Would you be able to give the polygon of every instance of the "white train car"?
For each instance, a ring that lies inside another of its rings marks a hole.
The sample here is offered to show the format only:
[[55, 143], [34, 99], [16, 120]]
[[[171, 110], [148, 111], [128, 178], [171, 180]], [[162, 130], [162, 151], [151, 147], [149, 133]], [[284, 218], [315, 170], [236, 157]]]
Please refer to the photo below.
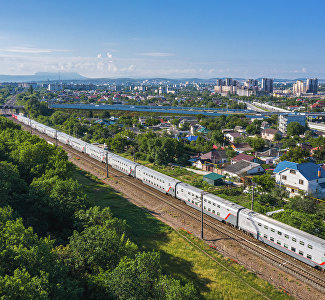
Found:
[[23, 123], [24, 124], [29, 125], [30, 121], [30, 119], [25, 117], [21, 115], [13, 115], [13, 119], [14, 118], [19, 121]]
[[70, 136], [62, 132], [59, 132], [58, 130], [57, 135], [57, 140], [61, 142], [62, 143], [66, 144], [66, 145], [70, 144]]
[[35, 123], [35, 129], [42, 133], [45, 133], [45, 130], [47, 126], [44, 125], [40, 123], [36, 122]]
[[81, 140], [70, 136], [69, 141], [71, 147], [81, 152], [85, 152], [86, 150], [87, 143]]
[[176, 191], [176, 185], [182, 181], [180, 181], [168, 176], [141, 165], [139, 165], [136, 169], [136, 178], [140, 180], [144, 183], [164, 193], [169, 194], [175, 197]]
[[87, 144], [86, 151], [87, 154], [92, 157], [99, 161], [103, 162], [104, 164], [106, 161], [106, 152], [107, 154], [107, 155], [108, 161], [112, 155], [113, 157], [113, 153], [107, 151], [100, 148], [96, 146], [91, 144]]
[[133, 177], [136, 177], [136, 169], [139, 164], [131, 161], [118, 155], [113, 154], [109, 159], [109, 165], [113, 166], [111, 167], [123, 173]]
[[325, 268], [325, 240], [322, 239], [280, 222], [261, 214], [252, 211], [248, 209], [239, 213], [239, 228], [252, 234], [257, 239], [303, 262], [314, 267]]
[[45, 134], [46, 134], [51, 137], [54, 138], [56, 138], [57, 132], [58, 131], [50, 127], [46, 127], [45, 130]]
[[184, 201], [187, 205], [194, 207], [195, 209], [199, 209], [201, 207], [201, 203], [203, 195], [208, 193], [198, 188], [192, 186], [188, 184], [181, 182], [176, 185], [176, 198], [177, 198]]
[[240, 205], [236, 204], [212, 194], [208, 193], [208, 194], [203, 195], [204, 205], [204, 210], [207, 214], [216, 219], [222, 222], [230, 223], [234, 226], [238, 226], [238, 213], [245, 208]]

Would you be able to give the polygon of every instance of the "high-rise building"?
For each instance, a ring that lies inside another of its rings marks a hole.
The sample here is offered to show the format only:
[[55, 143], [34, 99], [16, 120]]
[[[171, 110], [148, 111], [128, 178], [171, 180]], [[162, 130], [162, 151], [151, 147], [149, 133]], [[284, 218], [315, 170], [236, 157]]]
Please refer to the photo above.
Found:
[[221, 79], [217, 79], [216, 81], [216, 85], [219, 86], [223, 86], [224, 85], [224, 81]]
[[295, 84], [293, 84], [293, 93], [297, 95], [298, 96], [302, 95], [300, 94], [306, 93], [307, 90], [306, 83], [301, 80], [297, 80]]
[[317, 94], [318, 88], [318, 79], [316, 78], [312, 79], [307, 79], [307, 84], [306, 88], [308, 94], [309, 93]]
[[261, 89], [263, 92], [272, 93], [273, 93], [273, 79], [267, 78], [262, 78], [262, 82]]
[[225, 81], [225, 85], [228, 86], [232, 86], [233, 84], [233, 79], [231, 78], [226, 78]]
[[286, 133], [288, 124], [292, 122], [296, 122], [303, 126], [306, 126], [306, 115], [298, 114], [287, 114], [285, 115], [279, 115], [278, 126], [279, 131], [283, 133]]
[[254, 79], [249, 79], [244, 83], [244, 87], [251, 88], [257, 88], [258, 86], [258, 81]]

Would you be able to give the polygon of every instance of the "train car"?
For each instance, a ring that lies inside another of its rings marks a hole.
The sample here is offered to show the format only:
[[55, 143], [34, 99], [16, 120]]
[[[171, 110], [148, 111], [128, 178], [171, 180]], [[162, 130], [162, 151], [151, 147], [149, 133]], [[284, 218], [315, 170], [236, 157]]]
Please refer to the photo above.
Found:
[[183, 201], [188, 205], [196, 209], [200, 208], [203, 195], [208, 193], [198, 188], [192, 186], [188, 184], [181, 182], [176, 185], [176, 198], [177, 198]]
[[17, 119], [18, 119], [18, 115], [12, 114], [12, 118]]
[[252, 211], [248, 209], [239, 213], [239, 228], [252, 234], [257, 239], [309, 265], [315, 267], [325, 269], [325, 240], [312, 235], [285, 224], [261, 214]]
[[231, 202], [225, 199], [219, 197], [213, 194], [208, 193], [203, 195], [204, 210], [207, 214], [216, 219], [222, 222], [228, 223], [236, 227], [238, 226], [238, 215], [239, 211], [243, 210], [245, 208], [240, 205]]
[[45, 134], [46, 134], [51, 137], [54, 138], [56, 138], [57, 132], [58, 131], [50, 127], [46, 127], [45, 130]]
[[136, 177], [136, 169], [139, 164], [115, 154], [109, 158], [109, 165], [113, 166], [111, 167], [123, 173], [133, 177]]
[[101, 162], [105, 163], [106, 161], [106, 154], [107, 152], [107, 156], [108, 160], [113, 154], [113, 153], [107, 151], [94, 145], [90, 144], [88, 144], [86, 148], [86, 153], [90, 156]]
[[71, 147], [81, 152], [85, 152], [86, 151], [86, 147], [87, 143], [81, 140], [70, 136], [69, 141]]
[[144, 183], [164, 193], [171, 195], [175, 197], [176, 191], [176, 185], [182, 181], [180, 181], [168, 176], [141, 165], [139, 165], [136, 169], [136, 178], [140, 180]]
[[68, 145], [70, 144], [69, 140], [70, 142], [70, 136], [62, 132], [59, 132], [58, 130], [57, 135], [57, 140], [64, 144]]
[[42, 133], [45, 133], [45, 130], [47, 126], [44, 125], [40, 123], [36, 122], [35, 123], [35, 129]]

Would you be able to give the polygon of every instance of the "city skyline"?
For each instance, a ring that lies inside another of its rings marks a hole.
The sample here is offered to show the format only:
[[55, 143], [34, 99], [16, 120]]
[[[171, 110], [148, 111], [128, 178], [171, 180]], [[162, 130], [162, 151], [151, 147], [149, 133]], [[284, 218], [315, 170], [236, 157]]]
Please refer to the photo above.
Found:
[[109, 78], [128, 77], [134, 78], [149, 77], [188, 78], [192, 77], [205, 78], [237, 77], [248, 78], [258, 78], [263, 77], [292, 79], [302, 77], [310, 77], [325, 78], [325, 60], [323, 56], [325, 42], [322, 38], [322, 12], [325, 5], [322, 1], [314, 1], [312, 6], [318, 8], [309, 13], [302, 1], [272, 1], [272, 5], [251, 0], [249, 5], [240, 1], [224, 2], [208, 1], [199, 6], [196, 1], [160, 1], [156, 2], [142, 1], [135, 3], [131, 1], [71, 1], [67, 3], [60, 0], [55, 3], [17, 0], [13, 3], [4, 1], [0, 15], [0, 74], [16, 75], [40, 72], [76, 72], [87, 77], [105, 77]]

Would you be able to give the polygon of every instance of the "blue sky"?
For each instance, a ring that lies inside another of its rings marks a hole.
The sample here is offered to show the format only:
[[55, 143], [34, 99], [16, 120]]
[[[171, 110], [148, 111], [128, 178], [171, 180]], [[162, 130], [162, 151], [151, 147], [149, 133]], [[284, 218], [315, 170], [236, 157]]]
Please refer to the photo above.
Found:
[[0, 74], [32, 74], [39, 71], [54, 72], [76, 72], [89, 77], [167, 77], [171, 78], [188, 77], [210, 78], [215, 77], [266, 77], [285, 78], [312, 77], [325, 78], [325, 27], [323, 17], [325, 6], [325, 1], [317, 0], [307, 2], [299, 0], [271, 1], [208, 0], [204, 1], [182, 0], [149, 1], [145, 0], [93, 1], [58, 0], [54, 1], [18, 0], [0, 0]]

